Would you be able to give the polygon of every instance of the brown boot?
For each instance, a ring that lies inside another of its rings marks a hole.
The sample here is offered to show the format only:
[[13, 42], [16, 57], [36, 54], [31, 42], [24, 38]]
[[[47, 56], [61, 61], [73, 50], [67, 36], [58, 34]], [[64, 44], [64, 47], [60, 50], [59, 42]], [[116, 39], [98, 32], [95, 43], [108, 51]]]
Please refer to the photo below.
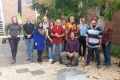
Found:
[[13, 59], [11, 63], [12, 64], [14, 64], [16, 61], [16, 59]]

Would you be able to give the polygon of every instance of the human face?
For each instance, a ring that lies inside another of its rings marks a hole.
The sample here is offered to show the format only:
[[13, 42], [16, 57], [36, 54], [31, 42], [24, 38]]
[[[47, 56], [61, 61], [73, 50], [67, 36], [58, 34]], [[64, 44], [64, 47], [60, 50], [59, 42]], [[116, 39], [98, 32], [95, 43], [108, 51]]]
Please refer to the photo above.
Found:
[[50, 26], [53, 26], [53, 22], [50, 22]]
[[70, 22], [74, 22], [74, 17], [72, 15], [70, 18]]
[[92, 21], [92, 27], [95, 28], [96, 26], [96, 21]]
[[73, 24], [73, 28], [76, 29], [76, 24]]
[[64, 21], [63, 19], [62, 24], [65, 25], [66, 23], [65, 19]]
[[43, 26], [41, 22], [39, 25], [39, 27], [42, 27]]
[[49, 21], [48, 20], [47, 17], [43, 17], [43, 20], [45, 23]]
[[29, 17], [26, 17], [27, 22], [31, 22], [31, 17], [27, 16]]
[[97, 16], [96, 18], [95, 16], [94, 19], [97, 23], [98, 19]]
[[105, 28], [108, 28], [109, 27], [109, 23], [107, 22], [105, 22], [104, 26], [105, 24]]
[[84, 18], [81, 20], [83, 25], [84, 23], [85, 25], [86, 21], [85, 18]]
[[13, 23], [17, 23], [17, 18], [15, 17], [12, 18]]
[[70, 37], [72, 39], [74, 39], [75, 35], [74, 32], [71, 32]]
[[60, 26], [61, 22], [60, 20], [56, 20], [56, 26]]

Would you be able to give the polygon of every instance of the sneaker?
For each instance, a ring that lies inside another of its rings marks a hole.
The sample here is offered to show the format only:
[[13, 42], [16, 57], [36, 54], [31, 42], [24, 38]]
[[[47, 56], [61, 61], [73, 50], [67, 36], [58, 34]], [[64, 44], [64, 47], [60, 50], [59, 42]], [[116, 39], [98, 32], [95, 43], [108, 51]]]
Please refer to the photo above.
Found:
[[52, 62], [53, 60], [54, 59], [49, 59], [49, 62]]
[[34, 62], [34, 60], [32, 59], [29, 60], [32, 62]]
[[107, 70], [108, 69], [112, 66], [106, 66]]
[[27, 59], [25, 60], [28, 61], [31, 59], [29, 58]]
[[53, 60], [51, 64], [54, 64], [56, 62], [54, 61]]
[[97, 65], [97, 69], [100, 69], [100, 65]]
[[66, 67], [67, 67], [71, 66], [70, 65], [69, 61], [66, 65], [65, 63]]
[[84, 66], [88, 66], [90, 64], [85, 63]]
[[80, 61], [82, 58], [83, 57], [79, 57], [78, 60]]
[[62, 61], [59, 61], [60, 64], [62, 64]]
[[84, 61], [84, 57], [82, 57], [83, 62]]

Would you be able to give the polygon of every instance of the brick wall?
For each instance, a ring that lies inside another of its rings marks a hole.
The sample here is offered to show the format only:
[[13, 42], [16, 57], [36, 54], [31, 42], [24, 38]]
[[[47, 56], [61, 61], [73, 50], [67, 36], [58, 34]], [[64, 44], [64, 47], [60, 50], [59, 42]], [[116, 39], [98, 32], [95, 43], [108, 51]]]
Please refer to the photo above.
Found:
[[31, 11], [30, 5], [27, 5], [25, 1], [26, 0], [21, 0], [22, 2], [22, 21], [25, 22], [26, 22], [26, 18], [27, 16], [31, 16], [31, 20], [35, 20], [36, 18], [36, 12], [32, 10]]
[[17, 16], [18, 12], [18, 6], [17, 8], [18, 5], [17, 0], [2, 0], [3, 4], [3, 12], [5, 24], [7, 23], [11, 23], [11, 17], [13, 16]]
[[[18, 0], [2, 0], [3, 4], [3, 12], [5, 23], [5, 24], [10, 23], [11, 23], [11, 17], [13, 16], [17, 16], [18, 18]], [[26, 5], [26, 4], [25, 0], [21, 0], [22, 2], [22, 9], [21, 7], [22, 11], [22, 22], [24, 23], [26, 20], [26, 16], [29, 16], [27, 15], [31, 16], [31, 20], [34, 20], [36, 17], [36, 12], [31, 10], [30, 5]]]
[[118, 45], [119, 44], [120, 46], [120, 11], [116, 12], [118, 13], [115, 13], [112, 19], [111, 25], [114, 32], [113, 33], [112, 41], [113, 43]]

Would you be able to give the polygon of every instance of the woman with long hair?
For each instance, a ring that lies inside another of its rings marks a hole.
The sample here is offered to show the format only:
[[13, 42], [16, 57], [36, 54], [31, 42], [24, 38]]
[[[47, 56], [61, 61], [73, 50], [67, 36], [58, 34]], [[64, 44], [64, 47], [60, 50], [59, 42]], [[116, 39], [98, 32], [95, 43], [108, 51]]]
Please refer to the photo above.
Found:
[[[7, 36], [8, 34], [8, 39], [11, 49], [11, 51], [13, 59], [11, 63], [12, 64], [14, 64], [16, 61], [16, 57], [18, 44], [20, 39], [20, 33], [21, 31], [19, 23], [18, 25], [18, 20], [16, 16], [13, 16], [12, 19], [12, 23], [7, 26], [6, 31]], [[9, 30], [9, 34], [8, 32]]]
[[35, 49], [37, 49], [38, 58], [37, 61], [41, 64], [43, 64], [42, 57], [42, 53], [44, 49], [45, 45], [45, 28], [43, 28], [43, 23], [41, 21], [38, 25], [38, 26], [34, 31], [34, 41]]
[[48, 47], [49, 57], [49, 61], [52, 62], [53, 60], [53, 56], [52, 58], [53, 54], [52, 56], [53, 53], [52, 48], [53, 50], [52, 46], [52, 42], [53, 38], [51, 35], [51, 31], [54, 25], [54, 21], [52, 20], [50, 20], [49, 23], [49, 27], [47, 27], [46, 32], [47, 39], [46, 40], [46, 46]]
[[105, 21], [104, 27], [105, 25], [105, 27], [102, 34], [103, 34], [102, 41], [102, 47], [104, 55], [105, 60], [104, 63], [108, 69], [111, 65], [111, 61], [110, 54], [111, 43], [112, 35], [113, 31], [110, 26], [110, 22], [109, 21]]

